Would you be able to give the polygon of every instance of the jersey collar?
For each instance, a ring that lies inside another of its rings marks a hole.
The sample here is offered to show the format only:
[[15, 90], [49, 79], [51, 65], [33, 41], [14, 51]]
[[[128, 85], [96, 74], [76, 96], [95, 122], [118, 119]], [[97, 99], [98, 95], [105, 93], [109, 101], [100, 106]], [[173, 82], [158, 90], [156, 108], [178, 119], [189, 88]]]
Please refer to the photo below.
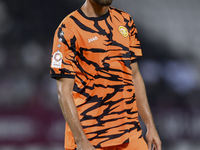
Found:
[[77, 10], [81, 15], [83, 17], [89, 20], [98, 21], [106, 19], [110, 14], [110, 9], [108, 9], [108, 12], [102, 16], [98, 17], [87, 17], [83, 12], [80, 7], [79, 9], [78, 7], [78, 10]]

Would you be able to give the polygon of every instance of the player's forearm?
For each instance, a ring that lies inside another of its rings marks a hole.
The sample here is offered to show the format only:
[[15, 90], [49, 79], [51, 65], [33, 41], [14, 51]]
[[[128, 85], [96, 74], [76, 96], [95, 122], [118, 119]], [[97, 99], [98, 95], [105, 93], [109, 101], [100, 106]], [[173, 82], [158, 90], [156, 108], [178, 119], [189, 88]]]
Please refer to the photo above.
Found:
[[146, 94], [145, 86], [142, 78], [139, 71], [133, 76], [133, 80], [135, 88], [136, 99], [138, 110], [139, 113], [147, 128], [154, 126], [154, 122], [153, 119], [149, 105]]
[[72, 92], [66, 91], [65, 88], [61, 88], [61, 86], [59, 90], [58, 88], [58, 92], [59, 102], [63, 115], [69, 126], [71, 130], [75, 140], [77, 144], [81, 142], [83, 142], [87, 139], [81, 125], [78, 115], [77, 109], [74, 102], [72, 94]]

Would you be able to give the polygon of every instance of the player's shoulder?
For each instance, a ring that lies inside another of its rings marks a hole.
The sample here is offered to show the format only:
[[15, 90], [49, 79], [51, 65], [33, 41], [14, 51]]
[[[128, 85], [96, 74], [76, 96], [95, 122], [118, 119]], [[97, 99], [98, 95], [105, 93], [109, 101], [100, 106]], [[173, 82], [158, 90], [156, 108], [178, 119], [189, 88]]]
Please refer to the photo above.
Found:
[[128, 13], [120, 9], [113, 7], [109, 6], [111, 7], [109, 7], [112, 14], [116, 16], [114, 17], [120, 17], [118, 18], [122, 17], [125, 18], [129, 20], [131, 19], [131, 15]]
[[71, 16], [77, 16], [78, 14], [77, 10], [76, 10], [72, 12], [65, 17], [61, 22], [59, 26], [63, 25], [63, 24], [68, 28], [70, 28], [74, 26], [74, 22], [71, 18], [73, 17]]

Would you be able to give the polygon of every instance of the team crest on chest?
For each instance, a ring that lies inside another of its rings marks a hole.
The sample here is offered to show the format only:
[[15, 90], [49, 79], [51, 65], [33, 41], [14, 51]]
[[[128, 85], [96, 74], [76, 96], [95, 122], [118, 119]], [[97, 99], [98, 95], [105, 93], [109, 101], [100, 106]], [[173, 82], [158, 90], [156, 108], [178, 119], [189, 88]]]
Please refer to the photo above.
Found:
[[119, 31], [123, 37], [127, 37], [128, 35], [128, 30], [123, 26], [119, 26], [118, 30], [119, 28]]

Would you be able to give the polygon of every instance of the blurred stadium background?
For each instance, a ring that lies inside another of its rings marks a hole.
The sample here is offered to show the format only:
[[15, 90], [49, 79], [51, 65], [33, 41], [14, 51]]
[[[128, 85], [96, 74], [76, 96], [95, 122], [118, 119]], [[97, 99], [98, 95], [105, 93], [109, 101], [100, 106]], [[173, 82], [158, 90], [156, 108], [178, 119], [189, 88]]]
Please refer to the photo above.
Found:
[[[55, 29], [65, 16], [82, 5], [85, 0], [41, 0], [28, 1], [26, 0], [0, 0], [0, 69], [1, 73], [0, 78], [0, 150], [63, 150], [64, 124], [64, 119], [62, 115], [58, 104], [57, 97], [56, 81], [50, 78], [49, 71], [52, 41]], [[114, 0], [113, 6], [121, 9], [131, 14], [138, 28], [139, 36], [142, 45], [144, 57], [139, 61], [140, 70], [145, 82], [149, 101], [157, 128], [163, 143], [163, 150], [200, 150], [200, 49], [200, 0], [142, 0], [138, 1], [134, 0]], [[142, 123], [142, 127], [146, 130]]]

